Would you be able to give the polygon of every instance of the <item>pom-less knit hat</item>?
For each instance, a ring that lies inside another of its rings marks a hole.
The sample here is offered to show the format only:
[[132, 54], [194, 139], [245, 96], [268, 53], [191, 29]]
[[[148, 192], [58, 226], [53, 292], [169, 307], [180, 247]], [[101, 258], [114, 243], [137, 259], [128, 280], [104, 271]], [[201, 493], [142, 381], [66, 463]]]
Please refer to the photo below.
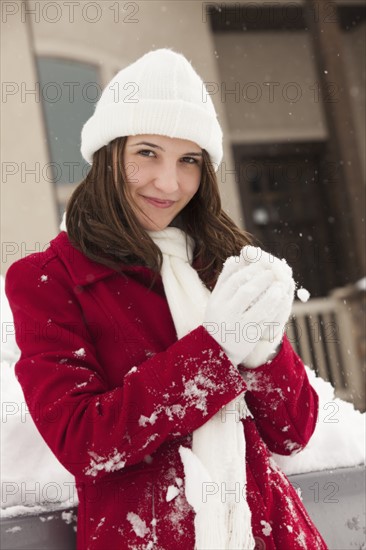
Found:
[[93, 114], [83, 126], [81, 134], [81, 155], [91, 165], [94, 152], [118, 137], [142, 134], [156, 134], [193, 141], [207, 151], [216, 172], [222, 159], [222, 131], [218, 121], [214, 106], [202, 80], [187, 59], [181, 54], [168, 49], [158, 49], [147, 53], [131, 64], [117, 73], [103, 91]]

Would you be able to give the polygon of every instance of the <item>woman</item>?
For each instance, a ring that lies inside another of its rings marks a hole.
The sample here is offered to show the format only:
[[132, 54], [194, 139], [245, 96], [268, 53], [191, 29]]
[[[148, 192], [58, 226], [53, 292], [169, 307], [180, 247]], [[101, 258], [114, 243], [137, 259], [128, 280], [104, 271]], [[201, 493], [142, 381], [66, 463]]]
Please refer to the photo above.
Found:
[[309, 518], [294, 489], [272, 459], [269, 451], [288, 455], [305, 447], [315, 428], [318, 399], [307, 378], [303, 364], [283, 332], [291, 310], [295, 286], [288, 264], [250, 245], [250, 238], [222, 211], [215, 172], [222, 159], [222, 134], [212, 103], [199, 76], [185, 57], [166, 48], [150, 52], [117, 74], [103, 92], [94, 113], [82, 129], [81, 152], [92, 168], [70, 198], [62, 230], [46, 250], [16, 261], [6, 273], [6, 291], [14, 317], [17, 341], [22, 353], [15, 370], [30, 411], [41, 434], [60, 462], [75, 476], [79, 499], [77, 541], [79, 550], [132, 549], [188, 550], [199, 549], [326, 549], [326, 545]]

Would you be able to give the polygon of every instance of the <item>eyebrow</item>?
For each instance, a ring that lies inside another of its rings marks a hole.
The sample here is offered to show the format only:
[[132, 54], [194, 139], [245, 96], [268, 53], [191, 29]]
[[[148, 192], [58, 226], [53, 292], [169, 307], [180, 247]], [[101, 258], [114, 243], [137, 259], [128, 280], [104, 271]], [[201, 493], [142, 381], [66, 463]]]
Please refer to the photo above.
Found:
[[[161, 147], [155, 144], [147, 142], [138, 142], [140, 143], [135, 143], [131, 145], [129, 145], [129, 147], [133, 147], [141, 145], [144, 145], [161, 150], [165, 152], [165, 150]], [[202, 153], [196, 152], [188, 152], [183, 155], [184, 156], [188, 155], [202, 157]]]

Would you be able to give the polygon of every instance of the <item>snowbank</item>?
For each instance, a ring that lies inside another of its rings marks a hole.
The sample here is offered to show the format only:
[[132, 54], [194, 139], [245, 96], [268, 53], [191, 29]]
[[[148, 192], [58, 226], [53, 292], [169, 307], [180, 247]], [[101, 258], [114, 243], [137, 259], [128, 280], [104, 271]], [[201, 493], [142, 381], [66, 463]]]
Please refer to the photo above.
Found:
[[[47, 447], [37, 430], [27, 410], [21, 388], [14, 374], [14, 365], [20, 355], [14, 335], [12, 314], [4, 290], [4, 278], [1, 276], [1, 307], [2, 329], [1, 369], [0, 373], [2, 409], [1, 418], [2, 441], [1, 452], [2, 480], [1, 510], [2, 516], [8, 517], [20, 514], [44, 511], [43, 504], [52, 504], [56, 509], [63, 504], [65, 508], [77, 504], [77, 500], [73, 477], [58, 461]], [[349, 403], [334, 397], [334, 391], [331, 384], [315, 377], [314, 372], [306, 366], [309, 379], [320, 398], [318, 423], [313, 436], [305, 449], [297, 454], [290, 456], [272, 455], [286, 474], [291, 474], [353, 466], [363, 463], [365, 458], [365, 413], [361, 414]]]
[[365, 453], [366, 443], [365, 439], [366, 427], [366, 413], [361, 413], [355, 409], [353, 405], [334, 396], [334, 389], [331, 384], [316, 376], [313, 370], [306, 366], [306, 371], [310, 382], [319, 396], [319, 411], [317, 424], [312, 437], [306, 447], [300, 453], [287, 456], [272, 454], [279, 466], [287, 475], [339, 468], [356, 466], [365, 462]]
[[0, 376], [1, 398], [1, 475], [2, 479], [1, 490], [1, 516], [7, 517], [26, 513], [32, 511], [40, 512], [46, 510], [41, 504], [53, 505], [56, 510], [62, 502], [65, 507], [77, 504], [77, 499], [74, 478], [59, 462], [49, 449], [36, 428], [25, 404], [23, 393], [14, 373], [14, 365], [21, 354], [15, 340], [12, 314], [4, 290], [4, 277], [1, 276], [1, 357]]

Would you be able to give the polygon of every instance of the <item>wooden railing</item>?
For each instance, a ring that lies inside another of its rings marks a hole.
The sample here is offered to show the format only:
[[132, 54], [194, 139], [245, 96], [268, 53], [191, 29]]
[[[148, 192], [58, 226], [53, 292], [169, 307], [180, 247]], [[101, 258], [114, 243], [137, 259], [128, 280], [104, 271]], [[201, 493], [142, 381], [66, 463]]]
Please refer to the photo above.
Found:
[[363, 359], [360, 355], [358, 342], [360, 327], [356, 326], [353, 313], [346, 300], [340, 297], [330, 296], [325, 298], [314, 298], [305, 303], [295, 301], [293, 308], [292, 315], [287, 325], [286, 333], [294, 348], [306, 365], [315, 370], [316, 374], [331, 383], [334, 387], [336, 396], [353, 403], [357, 409], [364, 411], [366, 394]]

